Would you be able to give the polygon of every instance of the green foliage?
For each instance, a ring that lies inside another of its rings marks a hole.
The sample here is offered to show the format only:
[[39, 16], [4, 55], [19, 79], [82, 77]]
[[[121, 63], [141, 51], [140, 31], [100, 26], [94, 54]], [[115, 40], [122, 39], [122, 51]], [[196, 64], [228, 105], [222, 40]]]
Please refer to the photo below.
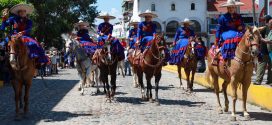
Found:
[[[34, 25], [32, 33], [40, 42], [45, 42], [47, 47], [49, 47], [53, 46], [57, 48], [62, 48], [64, 44], [62, 38], [59, 36], [63, 33], [66, 33], [71, 32], [73, 28], [73, 24], [81, 20], [89, 22], [91, 24], [93, 24], [96, 16], [98, 15], [97, 7], [95, 6], [96, 0], [28, 0], [27, 2], [31, 4], [35, 7], [35, 13], [30, 16], [32, 17], [30, 17], [33, 21]], [[12, 7], [12, 6], [22, 2], [26, 0], [1, 0], [0, 4], [0, 8], [1, 10], [7, 7]]]

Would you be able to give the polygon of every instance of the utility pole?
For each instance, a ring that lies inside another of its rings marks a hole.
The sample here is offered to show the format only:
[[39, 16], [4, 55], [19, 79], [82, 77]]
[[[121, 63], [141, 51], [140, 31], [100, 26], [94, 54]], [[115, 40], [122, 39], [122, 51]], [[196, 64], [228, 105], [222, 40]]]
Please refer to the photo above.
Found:
[[252, 4], [253, 12], [252, 11], [253, 19], [253, 23], [255, 26], [257, 22], [256, 21], [256, 15], [255, 4], [255, 0], [252, 0]]

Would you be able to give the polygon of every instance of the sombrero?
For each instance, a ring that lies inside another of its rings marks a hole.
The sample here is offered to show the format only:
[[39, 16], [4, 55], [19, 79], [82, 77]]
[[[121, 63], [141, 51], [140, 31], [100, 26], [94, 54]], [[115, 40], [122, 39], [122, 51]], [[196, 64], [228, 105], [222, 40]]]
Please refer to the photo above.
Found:
[[109, 13], [106, 13], [102, 14], [96, 18], [103, 19], [107, 18], [111, 19], [115, 19], [116, 17], [109, 14]]
[[220, 7], [224, 7], [235, 6], [243, 6], [244, 4], [244, 3], [236, 1], [237, 0], [228, 0], [228, 1], [220, 5]]
[[28, 14], [31, 14], [34, 10], [34, 9], [31, 5], [27, 4], [18, 4], [14, 6], [10, 9], [10, 13], [17, 15], [18, 15], [18, 11], [21, 10], [26, 10], [27, 15]]
[[74, 24], [75, 27], [77, 27], [81, 25], [82, 25], [87, 28], [89, 25], [89, 23], [87, 22], [85, 22], [81, 20], [79, 22]]
[[131, 26], [135, 24], [139, 24], [137, 23], [141, 22], [136, 19], [131, 19], [130, 23], [128, 24]]
[[153, 18], [159, 17], [157, 16], [158, 15], [149, 10], [146, 10], [146, 11], [140, 14], [139, 13], [139, 17], [151, 16]]
[[184, 21], [181, 22], [181, 24], [189, 23], [187, 24], [192, 25], [195, 24], [187, 18], [185, 18]]

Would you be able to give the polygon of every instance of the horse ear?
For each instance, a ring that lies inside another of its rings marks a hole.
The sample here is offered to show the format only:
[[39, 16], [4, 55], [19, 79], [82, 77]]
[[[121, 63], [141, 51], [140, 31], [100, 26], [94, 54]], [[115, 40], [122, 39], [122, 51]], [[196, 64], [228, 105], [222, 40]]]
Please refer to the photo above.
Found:
[[264, 30], [265, 30], [265, 26], [261, 27], [256, 28], [260, 31], [260, 32]]
[[251, 31], [252, 29], [252, 27], [248, 25], [246, 27], [247, 30]]

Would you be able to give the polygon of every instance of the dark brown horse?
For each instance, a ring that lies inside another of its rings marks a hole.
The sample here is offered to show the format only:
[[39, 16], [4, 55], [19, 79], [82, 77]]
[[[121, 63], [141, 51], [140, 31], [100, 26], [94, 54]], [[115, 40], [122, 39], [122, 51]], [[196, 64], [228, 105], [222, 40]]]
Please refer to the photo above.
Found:
[[[186, 75], [187, 85], [187, 91], [191, 92], [193, 89], [194, 78], [197, 66], [197, 55], [194, 47], [195, 41], [194, 37], [190, 37], [189, 40], [189, 44], [186, 50], [183, 60], [178, 64], [177, 65], [178, 74], [180, 81], [180, 87], [183, 88], [182, 82], [182, 78], [181, 69], [183, 66]], [[190, 77], [191, 74], [191, 79]]]
[[[106, 95], [107, 101], [109, 100], [111, 102], [114, 98], [116, 90], [116, 80], [117, 74], [116, 74], [118, 62], [118, 55], [114, 53], [111, 52], [110, 49], [105, 48], [101, 49], [97, 49], [93, 57], [93, 61], [98, 65], [100, 72], [100, 79], [104, 86], [104, 91]], [[110, 81], [111, 85], [111, 90], [110, 87], [108, 79], [108, 75], [112, 76], [111, 77]]]
[[[22, 39], [20, 38], [13, 37], [9, 43], [8, 45], [9, 47], [10, 63], [13, 77], [12, 82], [13, 87], [15, 92], [15, 96], [16, 116], [16, 120], [20, 120], [21, 118], [19, 112], [20, 114], [20, 108], [24, 108], [24, 116], [27, 116], [27, 114], [29, 110], [29, 98], [30, 88], [32, 84], [32, 80], [34, 76], [35, 70], [34, 60], [29, 59], [27, 46], [23, 43]], [[23, 106], [22, 97], [23, 86], [25, 86], [24, 102]]]
[[[164, 61], [165, 56], [165, 52], [164, 51], [165, 47], [163, 46], [159, 46], [159, 44], [157, 43], [161, 42], [161, 36], [157, 35], [154, 40], [150, 41], [151, 43], [151, 47], [147, 49], [141, 54], [138, 55], [136, 51], [136, 55], [140, 56], [140, 58], [139, 63], [135, 63], [132, 65], [135, 72], [137, 73], [138, 79], [139, 84], [141, 88], [142, 99], [147, 100], [149, 99], [152, 103], [153, 102], [152, 95], [152, 87], [151, 80], [154, 75], [155, 77], [155, 100], [158, 106], [159, 104], [158, 92], [159, 86], [159, 82], [161, 78], [161, 72]], [[143, 73], [145, 73], [145, 75], [147, 82], [147, 89], [145, 94], [145, 88], [143, 82]], [[137, 60], [137, 57], [133, 57], [136, 58], [133, 60]]]
[[223, 111], [220, 101], [219, 94], [219, 84], [218, 82], [219, 78], [225, 79], [222, 85], [222, 89], [225, 99], [225, 106], [224, 111], [228, 113], [229, 106], [229, 102], [227, 94], [227, 87], [229, 83], [231, 84], [233, 101], [233, 107], [231, 120], [234, 121], [236, 120], [236, 113], [235, 109], [237, 97], [237, 91], [238, 85], [242, 85], [242, 89], [243, 113], [244, 116], [248, 121], [250, 118], [246, 108], [247, 94], [248, 89], [251, 83], [251, 78], [253, 74], [254, 60], [258, 54], [259, 52], [258, 46], [261, 39], [261, 36], [259, 31], [257, 27], [251, 28], [253, 27], [248, 27], [247, 30], [239, 43], [235, 52], [235, 57], [231, 61], [231, 66], [226, 68], [228, 68], [229, 69], [225, 69], [225, 65], [223, 61], [218, 62], [218, 63], [215, 67], [212, 63], [212, 61], [215, 55], [213, 49], [210, 50], [208, 56], [208, 67], [207, 78], [209, 83], [210, 81], [210, 75], [213, 79], [212, 83], [213, 87], [214, 85], [214, 90], [217, 96], [218, 110], [220, 114], [224, 112]]

